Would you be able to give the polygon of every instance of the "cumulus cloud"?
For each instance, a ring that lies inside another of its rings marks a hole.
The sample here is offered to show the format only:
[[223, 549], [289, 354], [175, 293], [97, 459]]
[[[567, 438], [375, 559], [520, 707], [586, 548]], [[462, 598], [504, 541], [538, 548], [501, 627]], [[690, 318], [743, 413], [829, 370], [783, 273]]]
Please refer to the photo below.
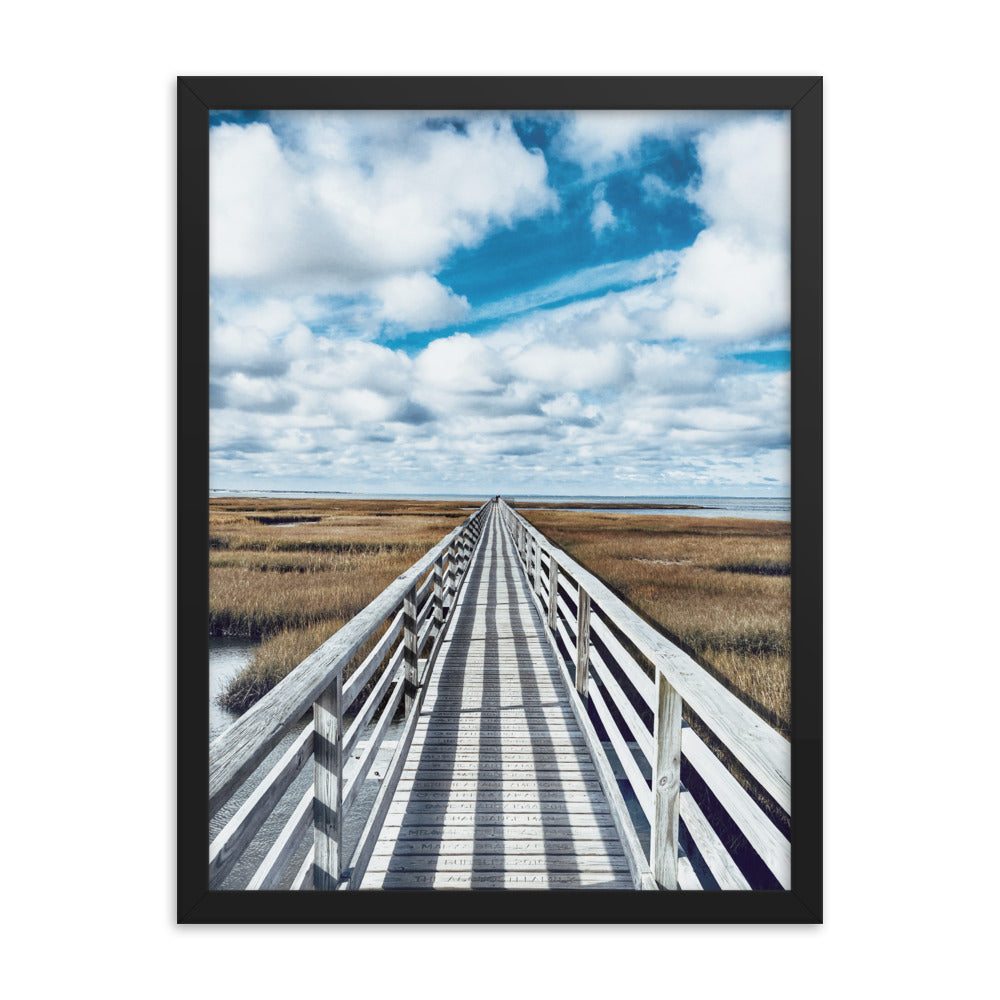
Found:
[[428, 274], [419, 272], [411, 275], [397, 275], [377, 283], [374, 290], [381, 303], [376, 313], [381, 319], [405, 326], [412, 330], [430, 329], [462, 318], [468, 313], [469, 307], [467, 299], [454, 293]]
[[[213, 128], [213, 311], [210, 329], [213, 483], [251, 486], [255, 476], [318, 478], [318, 488], [446, 490], [540, 488], [546, 491], [672, 493], [788, 482], [789, 375], [735, 360], [738, 352], [788, 335], [788, 117], [699, 115], [666, 114], [568, 114], [556, 144], [586, 170], [580, 221], [596, 263], [472, 307], [443, 261], [458, 248], [475, 246], [497, 229], [550, 210], [555, 204], [543, 155], [528, 151], [503, 115], [421, 117], [376, 113], [355, 116], [293, 115], [271, 123]], [[599, 172], [633, 160], [648, 137], [682, 136], [698, 157], [699, 173], [687, 187], [676, 187], [634, 161], [631, 189], [650, 213], [670, 199], [687, 198], [700, 212], [704, 227], [687, 246], [609, 262], [595, 255], [613, 244], [599, 239], [618, 224]], [[465, 330], [404, 350], [375, 342], [378, 337], [462, 323]]]
[[790, 131], [786, 116], [738, 121], [699, 136], [696, 143], [701, 171], [700, 181], [687, 194], [702, 209], [709, 223], [691, 247], [681, 253], [669, 286], [671, 300], [662, 315], [662, 328], [666, 336], [716, 339], [736, 342], [753, 340], [788, 329], [790, 317]]
[[752, 340], [787, 329], [790, 315], [790, 269], [786, 248], [756, 245], [740, 237], [737, 229], [713, 227], [700, 233], [693, 246], [682, 255], [676, 274], [669, 283], [670, 302], [661, 314], [660, 324], [664, 337], [711, 338], [732, 342]]
[[[355, 117], [349, 113], [329, 118], [322, 128], [308, 115], [294, 133], [298, 146], [285, 147], [269, 123], [218, 124], [210, 134], [210, 264], [213, 278], [268, 284], [294, 291], [332, 292], [364, 290], [375, 280], [418, 271], [433, 272], [447, 254], [457, 248], [475, 246], [489, 230], [556, 207], [557, 199], [547, 183], [547, 164], [542, 154], [525, 149], [507, 117], [497, 114], [471, 114], [461, 127], [430, 128], [417, 116], [367, 114]], [[283, 123], [295, 120], [292, 112], [281, 117]]]
[[746, 242], [754, 246], [783, 248], [788, 244], [790, 219], [790, 130], [787, 115], [779, 118], [756, 118], [701, 135], [696, 143], [701, 172], [701, 182], [689, 192], [692, 200], [701, 207], [714, 226], [736, 231]]

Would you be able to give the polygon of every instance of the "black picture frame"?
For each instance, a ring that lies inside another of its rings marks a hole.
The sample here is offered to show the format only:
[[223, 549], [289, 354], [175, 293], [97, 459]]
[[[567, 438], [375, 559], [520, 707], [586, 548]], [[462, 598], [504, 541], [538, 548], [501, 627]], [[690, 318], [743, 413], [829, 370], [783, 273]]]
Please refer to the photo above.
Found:
[[[178, 429], [177, 921], [184, 923], [316, 922], [567, 923], [817, 923], [822, 916], [822, 77], [178, 77]], [[673, 893], [532, 891], [510, 892], [408, 892], [322, 893], [209, 891], [207, 866], [208, 792], [207, 698], [208, 523], [209, 117], [210, 110], [386, 109], [788, 109], [791, 113], [792, 622], [794, 641], [792, 688], [792, 885], [790, 891]]]

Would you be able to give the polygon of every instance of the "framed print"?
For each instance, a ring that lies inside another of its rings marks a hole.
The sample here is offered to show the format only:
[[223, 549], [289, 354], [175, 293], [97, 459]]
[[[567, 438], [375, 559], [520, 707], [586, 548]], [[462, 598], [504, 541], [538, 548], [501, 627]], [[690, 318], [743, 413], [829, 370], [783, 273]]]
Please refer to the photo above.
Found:
[[819, 78], [183, 78], [178, 79], [178, 920], [184, 922], [817, 922], [822, 919], [821, 728], [821, 82]]

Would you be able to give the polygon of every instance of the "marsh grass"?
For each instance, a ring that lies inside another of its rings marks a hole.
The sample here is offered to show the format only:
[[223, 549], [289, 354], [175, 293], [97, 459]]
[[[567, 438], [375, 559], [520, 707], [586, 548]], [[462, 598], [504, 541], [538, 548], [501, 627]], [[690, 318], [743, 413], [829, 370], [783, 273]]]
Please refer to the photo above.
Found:
[[[211, 635], [242, 636], [262, 640], [251, 662], [234, 677], [218, 701], [229, 709], [244, 712], [470, 513], [458, 504], [343, 500], [249, 500], [211, 499], [209, 514], [209, 625]], [[370, 643], [354, 660], [358, 664], [370, 648]]]
[[715, 676], [787, 737], [791, 728], [790, 526], [787, 522], [732, 519], [529, 510], [524, 515], [567, 553], [604, 581], [635, 610], [681, 645]]

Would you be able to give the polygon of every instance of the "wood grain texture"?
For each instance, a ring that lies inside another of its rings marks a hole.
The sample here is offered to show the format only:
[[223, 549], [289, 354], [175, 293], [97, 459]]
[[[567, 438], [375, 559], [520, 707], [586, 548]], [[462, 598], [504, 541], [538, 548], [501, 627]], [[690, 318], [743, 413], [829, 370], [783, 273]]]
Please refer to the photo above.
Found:
[[287, 867], [303, 839], [308, 834], [312, 818], [314, 791], [311, 786], [306, 791], [289, 817], [274, 843], [248, 884], [247, 889], [252, 891], [274, 889], [278, 887]]
[[298, 775], [313, 753], [314, 724], [310, 723], [288, 749], [232, 817], [212, 842], [209, 854], [209, 889], [218, 888], [236, 864], [245, 849], [259, 830], [294, 779]]
[[654, 743], [655, 748], [652, 775], [653, 816], [651, 822], [651, 840], [650, 857], [653, 874], [657, 882], [666, 889], [677, 889], [677, 863], [679, 851], [679, 840], [682, 708], [682, 699], [661, 673], [658, 677], [658, 706], [655, 720]]
[[324, 691], [314, 706], [314, 785], [313, 818], [314, 861], [313, 872], [315, 890], [329, 890], [335, 888], [340, 879], [342, 859], [343, 829], [343, 708], [341, 676], [337, 675], [328, 691]]
[[742, 786], [690, 727], [685, 726], [682, 735], [682, 752], [733, 820], [783, 888], [791, 888], [791, 846], [789, 840], [779, 831]]
[[578, 595], [577, 610], [577, 647], [576, 670], [576, 687], [579, 694], [585, 698], [588, 692], [590, 648], [590, 597], [581, 585]]

